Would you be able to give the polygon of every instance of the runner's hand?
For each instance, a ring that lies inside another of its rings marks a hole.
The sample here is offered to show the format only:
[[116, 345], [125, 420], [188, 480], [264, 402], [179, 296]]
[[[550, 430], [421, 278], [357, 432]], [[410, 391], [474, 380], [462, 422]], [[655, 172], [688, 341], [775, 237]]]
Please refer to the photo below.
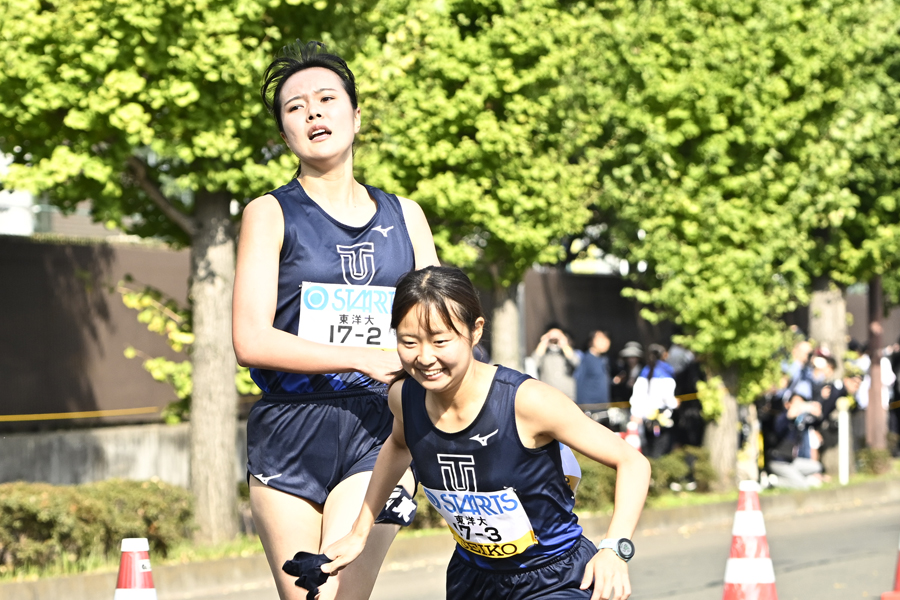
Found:
[[364, 549], [366, 541], [366, 536], [359, 536], [351, 533], [326, 547], [323, 552], [326, 556], [332, 559], [332, 561], [321, 566], [322, 573], [335, 574], [356, 559]]
[[625, 600], [631, 596], [631, 588], [627, 563], [619, 558], [611, 549], [605, 549], [598, 552], [585, 567], [585, 571], [581, 585], [581, 589], [588, 589], [593, 581], [594, 587], [590, 600]]
[[361, 364], [356, 370], [382, 383], [391, 383], [395, 373], [399, 371], [402, 367], [399, 357], [396, 351], [363, 348], [365, 349], [359, 349], [364, 353], [362, 356]]

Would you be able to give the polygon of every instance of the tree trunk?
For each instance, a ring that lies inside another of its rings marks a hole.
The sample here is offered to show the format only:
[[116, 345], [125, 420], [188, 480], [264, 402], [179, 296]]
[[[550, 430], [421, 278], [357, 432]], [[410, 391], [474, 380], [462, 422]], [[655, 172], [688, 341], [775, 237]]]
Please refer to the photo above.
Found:
[[195, 222], [197, 230], [192, 240], [191, 264], [192, 276], [190, 291], [193, 309], [193, 329], [196, 337], [192, 348], [193, 388], [190, 417], [191, 431], [191, 485], [195, 498], [196, 540], [205, 543], [215, 543], [231, 539], [237, 534], [237, 485], [235, 469], [237, 394], [234, 381], [236, 365], [231, 338], [232, 291], [235, 263], [235, 246], [229, 208], [230, 198], [227, 194], [199, 192], [195, 199]]
[[881, 358], [883, 343], [882, 334], [883, 296], [880, 276], [875, 276], [870, 282], [868, 294], [868, 308], [869, 328], [868, 351], [871, 362], [869, 369], [870, 384], [868, 406], [866, 410], [866, 442], [868, 447], [877, 450], [887, 450], [887, 414], [882, 402]]
[[736, 377], [734, 373], [727, 371], [721, 374], [713, 373], [709, 374], [721, 376], [724, 383], [722, 412], [717, 421], [708, 423], [704, 439], [704, 445], [709, 451], [711, 463], [717, 477], [713, 487], [714, 491], [725, 492], [734, 489], [736, 485], [737, 447], [739, 426], [737, 401], [732, 391], [736, 388]]
[[751, 404], [745, 407], [749, 429], [748, 435], [744, 442], [743, 446], [739, 449], [737, 456], [737, 478], [739, 481], [744, 480], [759, 480], [760, 438], [760, 427], [757, 409], [755, 404]]
[[523, 367], [519, 341], [520, 327], [519, 307], [516, 301], [516, 295], [517, 288], [513, 286], [505, 288], [495, 284], [494, 291], [494, 308], [490, 325], [491, 343], [491, 361], [496, 364], [500, 364], [521, 371]]
[[817, 277], [814, 283], [809, 309], [809, 335], [815, 342], [828, 349], [839, 365], [835, 376], [842, 377], [842, 364], [844, 355], [846, 351], [847, 327], [847, 319], [846, 302], [842, 291], [828, 277]]

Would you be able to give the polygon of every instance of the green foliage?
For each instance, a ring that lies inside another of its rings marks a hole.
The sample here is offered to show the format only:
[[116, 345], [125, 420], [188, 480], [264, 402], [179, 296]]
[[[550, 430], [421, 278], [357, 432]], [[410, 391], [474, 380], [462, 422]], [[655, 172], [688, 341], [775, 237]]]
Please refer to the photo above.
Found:
[[161, 205], [166, 204], [179, 214], [191, 216], [195, 191], [224, 191], [241, 203], [281, 184], [292, 173], [294, 158], [283, 151], [283, 145], [258, 96], [261, 74], [278, 49], [295, 38], [341, 40], [351, 50], [368, 24], [361, 16], [371, 9], [373, 1], [342, 3], [313, 0], [250, 0], [198, 3], [188, 0], [89, 0], [84, 2], [9, 0], [3, 10], [15, 19], [4, 19], [0, 40], [0, 151], [13, 155], [14, 162], [3, 182], [4, 186], [46, 194], [53, 203], [68, 211], [85, 198], [91, 198], [95, 220], [114, 223], [134, 233], [188, 244], [189, 236]]
[[181, 309], [173, 299], [165, 297], [162, 292], [146, 285], [141, 291], [128, 287], [134, 281], [129, 275], [117, 285], [116, 291], [119, 292], [126, 307], [138, 311], [138, 321], [147, 325], [148, 330], [157, 333], [166, 337], [169, 344], [175, 352], [181, 352], [185, 346], [194, 343], [194, 336], [192, 332], [191, 315], [190, 311]]
[[446, 523], [441, 515], [430, 503], [422, 490], [418, 490], [414, 498], [417, 503], [417, 510], [415, 518], [409, 528], [412, 529], [426, 529], [446, 527]]
[[898, 32], [900, 9], [896, 2], [877, 2], [867, 32], [866, 53], [854, 67], [852, 84], [839, 105], [842, 111], [829, 130], [828, 143], [822, 145], [816, 157], [825, 169], [829, 163], [840, 165], [843, 182], [853, 201], [844, 213], [823, 222], [816, 234], [817, 252], [811, 268], [845, 285], [871, 280], [876, 275], [883, 276], [884, 290], [889, 303], [900, 304], [900, 278], [897, 267], [900, 254], [900, 36]]
[[881, 475], [890, 472], [892, 468], [892, 456], [889, 450], [885, 449], [862, 448], [856, 454], [856, 459], [859, 471], [864, 474], [873, 475]]
[[582, 87], [573, 72], [573, 57], [590, 46], [574, 43], [578, 16], [563, 4], [549, 0], [499, 0], [486, 2], [413, 0], [382, 3], [386, 34], [369, 38], [354, 65], [359, 74], [363, 121], [357, 165], [369, 182], [418, 200], [429, 218], [442, 260], [466, 268], [486, 287], [504, 288], [518, 281], [534, 262], [555, 262], [563, 256], [558, 240], [581, 229], [589, 217], [588, 205], [594, 200], [598, 166], [587, 158], [585, 143], [597, 127], [584, 109], [593, 91]]
[[895, 3], [843, 0], [822, 5], [801, 0], [689, 0], [682, 2], [614, 0], [585, 9], [579, 44], [593, 51], [578, 54], [580, 84], [605, 100], [589, 107], [602, 132], [591, 141], [601, 168], [602, 189], [594, 221], [609, 225], [597, 243], [634, 266], [632, 295], [646, 307], [642, 314], [652, 322], [666, 317], [682, 326], [686, 334], [678, 340], [699, 355], [717, 372], [732, 368], [739, 376], [731, 392], [748, 402], [774, 379], [773, 357], [785, 342], [782, 315], [806, 302], [810, 279], [808, 269], [817, 247], [812, 234], [830, 222], [841, 223], [857, 201], [843, 185], [848, 166], [847, 157], [828, 153], [834, 126], [845, 112], [841, 102], [855, 85], [853, 68], [866, 56], [871, 36], [885, 28], [873, 19], [880, 12], [896, 12]]
[[[683, 447], [657, 459], [649, 459], [651, 464], [651, 482], [647, 497], [656, 497], [669, 493], [669, 483], [683, 483], [692, 479], [697, 483], [697, 491], [707, 492], [717, 477], [711, 465], [708, 451], [702, 448], [690, 447]], [[603, 511], [613, 507], [615, 494], [616, 471], [587, 458], [578, 453], [574, 453], [582, 470], [582, 479], [576, 495], [576, 509], [587, 511]]]
[[[129, 277], [117, 285], [116, 289], [121, 295], [123, 302], [127, 307], [138, 311], [138, 321], [147, 324], [147, 329], [165, 337], [173, 350], [189, 354], [194, 339], [191, 310], [181, 308], [175, 300], [164, 295], [161, 291], [150, 286], [144, 286], [141, 290], [130, 286], [133, 282]], [[152, 357], [132, 347], [127, 347], [124, 354], [128, 358], [142, 357], [142, 366], [155, 380], [170, 385], [179, 400], [168, 405], [162, 412], [163, 419], [170, 424], [182, 422], [190, 413], [190, 402], [193, 391], [193, 366], [191, 360], [175, 361], [162, 357]], [[258, 395], [262, 392], [251, 379], [248, 368], [238, 366], [235, 376], [235, 385], [240, 395]]]
[[701, 380], [697, 382], [697, 397], [701, 404], [702, 416], [705, 421], [710, 422], [717, 422], [723, 411], [726, 391], [721, 377], [712, 377], [705, 381]]
[[651, 496], [657, 496], [667, 492], [671, 483], [683, 483], [693, 480], [697, 485], [696, 491], [709, 492], [712, 483], [717, 479], [711, 464], [708, 449], [686, 446], [673, 451], [669, 454], [656, 459], [651, 459]]
[[119, 554], [121, 539], [131, 537], [147, 537], [152, 553], [165, 556], [173, 546], [186, 540], [192, 529], [191, 495], [185, 490], [156, 480], [141, 482], [118, 480], [75, 486], [54, 486], [49, 484], [20, 482], [0, 484], [0, 574], [23, 567], [44, 567], [65, 561], [72, 562], [91, 556], [115, 556]]
[[576, 493], [576, 509], [583, 511], [596, 511], [607, 510], [613, 506], [615, 494], [616, 471], [592, 460], [576, 452], [575, 455], [582, 470], [582, 478]]

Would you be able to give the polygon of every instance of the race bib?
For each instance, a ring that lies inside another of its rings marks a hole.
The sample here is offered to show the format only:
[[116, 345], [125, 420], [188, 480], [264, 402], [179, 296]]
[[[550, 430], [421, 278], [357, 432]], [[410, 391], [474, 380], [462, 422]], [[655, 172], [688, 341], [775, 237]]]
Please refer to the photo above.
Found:
[[391, 312], [395, 288], [384, 286], [358, 286], [342, 284], [327, 284], [311, 282], [302, 282], [301, 307], [297, 334], [301, 338], [325, 344], [397, 350], [396, 332], [390, 328]]
[[495, 492], [473, 492], [465, 491], [453, 492], [423, 488], [427, 499], [443, 517], [458, 544], [469, 552], [488, 558], [505, 558], [519, 554], [538, 542], [529, 519], [515, 491], [510, 488]]

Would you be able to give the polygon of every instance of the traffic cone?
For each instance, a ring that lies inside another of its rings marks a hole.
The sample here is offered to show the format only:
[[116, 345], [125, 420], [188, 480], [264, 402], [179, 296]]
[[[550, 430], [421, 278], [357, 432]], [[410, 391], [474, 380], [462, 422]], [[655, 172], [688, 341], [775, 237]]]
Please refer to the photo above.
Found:
[[770, 557], [763, 517], [760, 507], [758, 494], [760, 487], [756, 481], [741, 481], [739, 487], [739, 500], [733, 526], [733, 536], [730, 556], [726, 564], [723, 600], [777, 600], [773, 565]]
[[640, 436], [638, 432], [638, 427], [637, 422], [629, 421], [626, 426], [626, 432], [619, 432], [619, 435], [628, 443], [640, 452], [642, 452]]
[[127, 538], [122, 540], [120, 566], [114, 600], [157, 600], [157, 595], [154, 587], [149, 556], [149, 544], [147, 538]]
[[885, 593], [881, 595], [881, 600], [900, 600], [900, 555], [898, 555], [898, 559], [897, 568], [895, 576], [894, 590]]

